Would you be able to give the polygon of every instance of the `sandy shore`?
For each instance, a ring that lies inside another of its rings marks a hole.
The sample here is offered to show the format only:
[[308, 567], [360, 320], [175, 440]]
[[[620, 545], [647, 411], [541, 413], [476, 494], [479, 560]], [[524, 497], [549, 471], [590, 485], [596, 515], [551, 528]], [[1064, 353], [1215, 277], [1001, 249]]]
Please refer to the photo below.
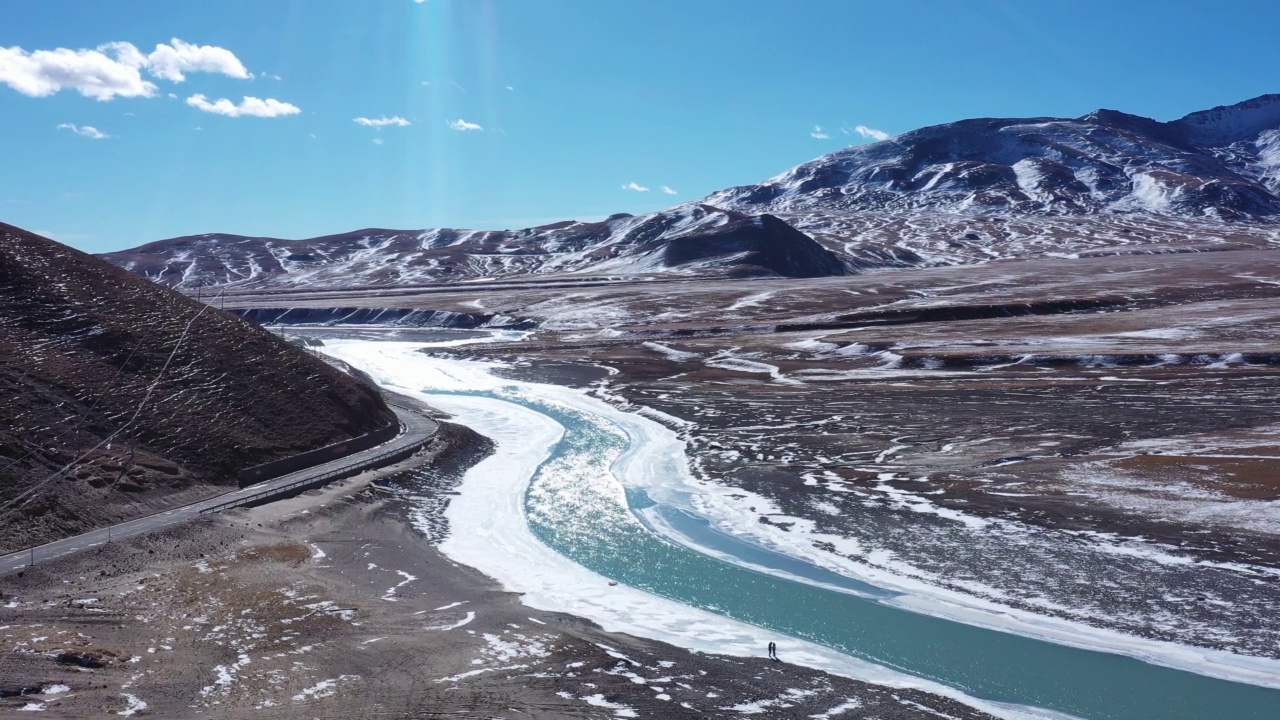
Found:
[[295, 718], [334, 717], [738, 717], [758, 713], [768, 717], [986, 717], [953, 701], [917, 691], [874, 686], [770, 660], [718, 657], [602, 630], [574, 616], [532, 610], [481, 574], [443, 558], [427, 538], [407, 526], [400, 488], [418, 494], [456, 476], [485, 453], [485, 440], [455, 425], [411, 461], [290, 500], [213, 517], [169, 532], [120, 543], [2, 579], [0, 603], [0, 712], [43, 709], [48, 717], [124, 715]]

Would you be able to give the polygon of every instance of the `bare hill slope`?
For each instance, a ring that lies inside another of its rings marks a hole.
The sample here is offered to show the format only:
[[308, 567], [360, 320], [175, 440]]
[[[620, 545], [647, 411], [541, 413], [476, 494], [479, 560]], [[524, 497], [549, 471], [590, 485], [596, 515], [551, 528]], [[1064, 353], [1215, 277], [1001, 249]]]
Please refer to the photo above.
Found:
[[255, 326], [197, 302], [91, 256], [10, 226], [0, 224], [0, 552], [149, 512], [235, 484], [235, 473], [241, 468], [355, 436], [385, 425], [393, 416], [374, 390]]

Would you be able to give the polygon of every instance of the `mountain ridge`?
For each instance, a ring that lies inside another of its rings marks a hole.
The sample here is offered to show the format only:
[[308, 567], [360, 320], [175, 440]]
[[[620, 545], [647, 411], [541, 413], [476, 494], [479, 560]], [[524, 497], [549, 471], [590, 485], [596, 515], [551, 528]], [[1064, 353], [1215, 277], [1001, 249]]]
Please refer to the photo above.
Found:
[[1280, 94], [1191, 113], [1174, 121], [1164, 122], [1104, 108], [1077, 118], [974, 118], [921, 128], [878, 142], [840, 150], [804, 163], [761, 183], [722, 190], [706, 197], [706, 203], [746, 212], [942, 210], [953, 212], [1011, 211], [1020, 214], [1144, 213], [1229, 220], [1268, 221], [1280, 216]]
[[528, 229], [493, 231], [441, 228], [422, 230], [368, 229], [298, 240], [214, 234], [187, 236], [154, 242], [132, 249], [102, 255], [109, 261], [169, 286], [187, 288], [225, 284], [254, 285], [260, 280], [291, 285], [313, 282], [333, 284], [357, 275], [371, 284], [413, 282], [425, 279], [450, 280], [509, 275], [587, 272], [614, 275], [657, 273], [738, 276], [769, 275], [803, 277], [844, 273], [846, 267], [828, 250], [782, 220], [767, 214], [747, 214], [692, 202], [663, 212], [637, 216], [619, 213], [597, 222], [565, 221]]
[[596, 222], [566, 221], [517, 230], [371, 228], [301, 240], [210, 234], [171, 238], [101, 256], [165, 285], [186, 289], [224, 285], [248, 288], [378, 286], [557, 276], [587, 278], [782, 276], [805, 277], [892, 268], [956, 264], [1047, 254], [1185, 252], [1270, 246], [1273, 226], [1280, 222], [1280, 93], [1191, 113], [1167, 122], [1103, 108], [1077, 118], [974, 118], [917, 129], [882, 141], [839, 150], [797, 166], [760, 183], [724, 189], [701, 199], [643, 215], [617, 214]]

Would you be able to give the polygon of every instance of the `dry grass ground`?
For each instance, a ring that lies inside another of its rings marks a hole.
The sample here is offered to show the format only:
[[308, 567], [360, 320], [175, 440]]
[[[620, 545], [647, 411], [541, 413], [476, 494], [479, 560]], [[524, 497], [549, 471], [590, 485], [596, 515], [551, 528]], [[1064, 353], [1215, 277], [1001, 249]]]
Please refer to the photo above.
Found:
[[[739, 717], [738, 705], [762, 703], [772, 717], [803, 718], [844, 705], [856, 709], [846, 717], [986, 717], [956, 703], [918, 691], [872, 686], [764, 659], [715, 657], [608, 632], [571, 616], [532, 610], [474, 571], [452, 564], [404, 523], [394, 488], [419, 476], [456, 472], [467, 434], [448, 434], [432, 451], [430, 468], [405, 476], [406, 465], [280, 503], [241, 511], [53, 563], [6, 579], [0, 605], [0, 713], [39, 708], [48, 717], [84, 718], [116, 713], [158, 717], [373, 718], [533, 717], [538, 718], [658, 717], [663, 718]], [[380, 476], [384, 490], [368, 485]], [[70, 652], [86, 661], [67, 661]]]

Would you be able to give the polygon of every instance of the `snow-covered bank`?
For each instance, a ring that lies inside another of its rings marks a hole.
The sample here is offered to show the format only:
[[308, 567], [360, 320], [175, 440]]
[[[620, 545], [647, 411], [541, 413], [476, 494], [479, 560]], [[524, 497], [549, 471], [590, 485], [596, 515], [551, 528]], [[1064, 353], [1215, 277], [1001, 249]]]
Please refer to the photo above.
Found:
[[[757, 512], [744, 513], [745, 502], [730, 502], [728, 496], [741, 491], [697, 483], [688, 475], [682, 441], [668, 428], [567, 388], [510, 381], [490, 376], [484, 364], [428, 358], [416, 351], [422, 344], [332, 341], [327, 350], [402, 392], [416, 393], [498, 443], [497, 453], [472, 469], [448, 512], [453, 531], [442, 549], [456, 560], [483, 570], [511, 589], [525, 593], [526, 602], [540, 608], [568, 612], [595, 620], [606, 628], [654, 638], [698, 650], [757, 656], [764, 644], [773, 639], [792, 662], [875, 682], [919, 687], [959, 698], [955, 691], [837, 653], [624, 586], [608, 586], [608, 580], [575, 564], [541, 543], [530, 531], [524, 513], [524, 494], [530, 480], [564, 432], [554, 420], [515, 401], [522, 398], [555, 404], [603, 419], [628, 433], [630, 446], [614, 466], [614, 474], [626, 485], [642, 489], [659, 502], [696, 511], [722, 529], [835, 571], [905, 593], [896, 603], [919, 612], [1079, 647], [1114, 652], [1212, 676], [1275, 687], [1277, 663], [1133, 638], [983, 603], [822, 553], [811, 546], [814, 540], [840, 541], [795, 527], [788, 534], [756, 523]], [[513, 401], [467, 395], [428, 395], [433, 391], [448, 393], [486, 391], [509, 395]], [[969, 697], [964, 700], [1007, 717], [1023, 712], [984, 706]], [[767, 500], [752, 497], [750, 503], [763, 513]]]

